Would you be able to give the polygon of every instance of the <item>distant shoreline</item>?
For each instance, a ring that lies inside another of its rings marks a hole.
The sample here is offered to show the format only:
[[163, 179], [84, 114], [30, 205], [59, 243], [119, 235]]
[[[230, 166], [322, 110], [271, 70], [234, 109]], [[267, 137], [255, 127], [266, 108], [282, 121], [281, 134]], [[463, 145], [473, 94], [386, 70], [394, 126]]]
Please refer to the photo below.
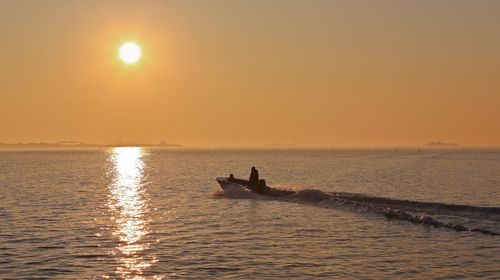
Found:
[[124, 143], [120, 144], [89, 144], [67, 145], [44, 143], [34, 143], [10, 144], [0, 143], [0, 151], [42, 150], [79, 150], [102, 149], [110, 149], [124, 147], [135, 147], [157, 149], [173, 149], [196, 150], [256, 150], [268, 151], [277, 150], [315, 150], [336, 151], [340, 152], [345, 151], [396, 151], [415, 151], [419, 152], [441, 150], [461, 150], [465, 151], [472, 150], [500, 150], [500, 146], [480, 146], [436, 145], [390, 146], [296, 146], [290, 147], [282, 146], [278, 147], [264, 146], [186, 146], [178, 144], [159, 145], [159, 144]]
[[128, 143], [106, 144], [77, 143], [75, 142], [67, 142], [51, 143], [39, 142], [37, 143], [0, 143], [0, 149], [18, 149], [22, 148], [35, 149], [45, 149], [57, 148], [55, 149], [64, 148], [101, 148], [124, 147], [144, 147], [167, 148], [180, 148], [185, 146], [178, 144], [171, 144], [162, 142], [158, 144], [142, 143]]
[[169, 143], [165, 141], [158, 143], [141, 143], [127, 142], [103, 144], [79, 142], [73, 141], [62, 141], [58, 142], [36, 142], [0, 143], [0, 150], [20, 150], [67, 149], [105, 149], [121, 147], [136, 147], [166, 149], [172, 148], [195, 149], [224, 150], [228, 149], [231, 150], [340, 150], [393, 150], [397, 151], [410, 150], [417, 150], [422, 151], [440, 149], [463, 149], [467, 150], [474, 149], [500, 149], [500, 145], [461, 145], [453, 143], [449, 143], [438, 141], [425, 144], [403, 145], [334, 145], [336, 144], [328, 145], [261, 145], [235, 146], [213, 145], [188, 145]]
[[431, 142], [427, 144], [426, 145], [426, 146], [435, 147], [456, 147], [460, 145], [456, 143], [449, 143], [438, 141], [436, 142]]

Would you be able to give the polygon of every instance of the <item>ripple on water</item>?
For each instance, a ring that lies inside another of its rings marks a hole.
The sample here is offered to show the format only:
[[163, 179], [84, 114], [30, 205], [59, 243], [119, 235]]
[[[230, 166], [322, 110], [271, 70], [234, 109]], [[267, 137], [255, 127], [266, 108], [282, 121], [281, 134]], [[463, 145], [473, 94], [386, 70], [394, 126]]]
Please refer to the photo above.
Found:
[[[219, 188], [213, 178], [227, 173], [229, 168], [235, 175], [246, 174], [249, 166], [255, 162], [270, 184], [316, 189], [324, 193], [339, 192], [364, 193], [372, 197], [385, 197], [404, 200], [498, 207], [500, 196], [494, 182], [499, 182], [500, 166], [499, 154], [462, 153], [456, 154], [433, 152], [420, 153], [384, 151], [223, 151], [118, 149], [114, 150], [75, 152], [70, 151], [9, 153], [0, 153], [0, 278], [77, 278], [81, 279], [122, 278], [227, 278], [250, 279], [281, 278], [347, 278], [424, 279], [441, 277], [445, 278], [496, 279], [500, 273], [500, 242], [499, 237], [412, 224], [406, 221], [388, 220], [382, 215], [345, 206], [335, 207], [324, 202], [273, 201], [250, 194], [243, 198], [212, 195]], [[474, 226], [478, 226], [477, 217], [455, 216], [440, 212], [432, 216], [437, 219]]]

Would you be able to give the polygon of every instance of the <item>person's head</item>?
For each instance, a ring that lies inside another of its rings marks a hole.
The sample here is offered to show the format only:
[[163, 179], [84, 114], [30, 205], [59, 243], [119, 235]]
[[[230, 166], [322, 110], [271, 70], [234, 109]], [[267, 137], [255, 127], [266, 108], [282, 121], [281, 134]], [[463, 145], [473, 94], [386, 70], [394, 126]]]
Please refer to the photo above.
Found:
[[254, 170], [257, 168], [253, 167], [250, 169]]

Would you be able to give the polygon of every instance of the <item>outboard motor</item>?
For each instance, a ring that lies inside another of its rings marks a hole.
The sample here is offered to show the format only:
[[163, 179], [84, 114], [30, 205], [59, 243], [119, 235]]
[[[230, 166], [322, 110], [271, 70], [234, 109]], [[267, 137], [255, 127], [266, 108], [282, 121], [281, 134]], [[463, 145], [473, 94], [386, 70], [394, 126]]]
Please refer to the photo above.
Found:
[[266, 181], [264, 179], [260, 179], [258, 182], [257, 187], [256, 185], [255, 191], [260, 194], [263, 194], [266, 187]]

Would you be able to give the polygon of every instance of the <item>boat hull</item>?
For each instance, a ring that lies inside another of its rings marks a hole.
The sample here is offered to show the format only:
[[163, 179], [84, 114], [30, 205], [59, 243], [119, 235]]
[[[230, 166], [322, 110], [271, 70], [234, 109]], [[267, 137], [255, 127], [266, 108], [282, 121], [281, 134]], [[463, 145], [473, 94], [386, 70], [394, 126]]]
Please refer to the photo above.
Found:
[[[217, 177], [216, 179], [222, 189], [227, 190], [225, 189], [236, 188], [242, 188], [247, 189], [245, 185], [238, 182], [229, 181], [229, 178], [227, 177]], [[243, 179], [242, 181], [244, 181]]]
[[241, 188], [245, 190], [264, 195], [270, 193], [270, 187], [266, 186], [261, 187], [257, 186], [250, 185], [250, 181], [242, 179], [232, 178], [230, 181], [228, 177], [217, 177], [216, 179], [222, 189], [226, 190], [232, 188]]
[[258, 187], [260, 186], [252, 186], [248, 180], [233, 178], [230, 181], [228, 177], [217, 177], [216, 179], [219, 184], [223, 190], [226, 190], [238, 188], [248, 191], [263, 195], [267, 195], [279, 197], [284, 196], [290, 195], [296, 192], [292, 190], [280, 189], [274, 189], [268, 186]]

